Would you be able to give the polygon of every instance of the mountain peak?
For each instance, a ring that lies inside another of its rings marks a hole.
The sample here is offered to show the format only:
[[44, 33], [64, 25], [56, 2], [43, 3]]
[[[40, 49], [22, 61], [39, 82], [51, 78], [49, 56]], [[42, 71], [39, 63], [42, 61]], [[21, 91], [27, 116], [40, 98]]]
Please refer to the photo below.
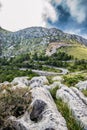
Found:
[[48, 45], [53, 42], [53, 43], [56, 42], [61, 42], [73, 44], [80, 43], [78, 44], [86, 45], [87, 47], [87, 40], [79, 36], [65, 33], [62, 31], [56, 28], [52, 28], [36, 27], [29, 27], [31, 28], [27, 28], [14, 32], [10, 32], [1, 28], [0, 29], [0, 34], [1, 32], [0, 39], [2, 46], [2, 55], [7, 57], [17, 55], [24, 53], [31, 52], [29, 51], [36, 52], [34, 51], [39, 52], [43, 52], [43, 51], [45, 52]]

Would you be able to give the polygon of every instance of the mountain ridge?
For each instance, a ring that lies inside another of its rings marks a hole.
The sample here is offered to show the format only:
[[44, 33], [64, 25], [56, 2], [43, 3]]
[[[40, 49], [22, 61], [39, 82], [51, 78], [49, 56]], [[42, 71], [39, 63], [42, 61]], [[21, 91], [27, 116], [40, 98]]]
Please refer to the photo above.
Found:
[[80, 36], [72, 34], [65, 33], [62, 31], [56, 28], [51, 28], [35, 27], [29, 27], [31, 28], [27, 28], [14, 32], [7, 31], [1, 28], [0, 29], [0, 52], [1, 56], [9, 57], [32, 51], [33, 52], [37, 50], [38, 51], [45, 51], [49, 43], [50, 44], [52, 42], [61, 42], [61, 41], [69, 43], [79, 43], [83, 45], [87, 46], [87, 39], [83, 38]]

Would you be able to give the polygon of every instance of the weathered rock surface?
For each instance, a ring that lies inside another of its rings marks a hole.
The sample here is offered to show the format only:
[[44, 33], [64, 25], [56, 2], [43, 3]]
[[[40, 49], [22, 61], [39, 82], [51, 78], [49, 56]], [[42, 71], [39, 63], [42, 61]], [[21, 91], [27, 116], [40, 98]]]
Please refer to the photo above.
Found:
[[[12, 123], [13, 128], [16, 130], [68, 130], [65, 119], [63, 118], [61, 114], [58, 110], [53, 100], [49, 91], [47, 90], [52, 89], [58, 86], [58, 91], [57, 89], [56, 97], [57, 99], [60, 98], [66, 103], [67, 103], [73, 115], [78, 122], [84, 126], [84, 130], [87, 130], [87, 97], [84, 96], [82, 92], [78, 89], [74, 87], [69, 88], [65, 85], [61, 83], [62, 79], [58, 77], [54, 77], [54, 80], [53, 84], [49, 85], [49, 83], [46, 77], [44, 76], [41, 76], [32, 78], [29, 82], [29, 77], [18, 77], [14, 79], [11, 83], [7, 82], [1, 83], [0, 86], [0, 92], [6, 93], [6, 92], [5, 88], [9, 88], [8, 87], [12, 89], [21, 88], [29, 87], [32, 89], [28, 89], [31, 91], [32, 100], [30, 105], [29, 103], [29, 107], [27, 110], [24, 114], [24, 116], [22, 113], [22, 116], [17, 118], [14, 116], [9, 117], [8, 121], [11, 121]], [[57, 82], [55, 79], [58, 79]], [[10, 130], [9, 127], [8, 129]]]
[[56, 82], [52, 82], [54, 83], [50, 85], [50, 89], [53, 89], [58, 86], [59, 87], [61, 83], [62, 82], [54, 81]]
[[42, 118], [42, 113], [44, 110], [46, 106], [46, 103], [41, 100], [36, 100], [33, 105], [32, 108], [32, 112], [30, 114], [30, 119], [33, 121], [37, 122], [41, 120]]
[[76, 119], [78, 121], [83, 125], [85, 130], [87, 130], [87, 103], [86, 105], [87, 101], [86, 103], [87, 98], [86, 98], [76, 89], [74, 88], [62, 87], [58, 90], [57, 91], [56, 98], [59, 99], [57, 98], [61, 98], [63, 101], [67, 103], [69, 107], [72, 111], [72, 113]]
[[39, 77], [34, 77], [30, 80], [29, 84], [31, 88], [36, 87], [40, 87], [44, 85], [49, 83], [46, 77], [45, 76], [41, 76]]
[[63, 78], [61, 76], [57, 76], [53, 77], [52, 81], [61, 81], [59, 82], [63, 81]]
[[60, 113], [59, 113], [53, 100], [48, 90], [47, 90], [43, 87], [34, 87], [31, 89], [32, 97], [32, 102], [29, 108], [29, 111], [27, 112], [21, 117], [17, 119], [13, 117], [10, 118], [11, 122], [12, 120], [13, 125], [16, 130], [68, 130], [66, 124], [65, 120], [64, 119]]
[[21, 88], [26, 88], [29, 84], [28, 78], [30, 77], [16, 77], [11, 83], [13, 87], [12, 88], [12, 89]]
[[77, 85], [76, 83], [76, 87], [80, 90], [87, 90], [87, 81], [80, 81]]
[[71, 87], [71, 88], [80, 99], [87, 105], [87, 97], [85, 97], [83, 93], [76, 88], [75, 87]]

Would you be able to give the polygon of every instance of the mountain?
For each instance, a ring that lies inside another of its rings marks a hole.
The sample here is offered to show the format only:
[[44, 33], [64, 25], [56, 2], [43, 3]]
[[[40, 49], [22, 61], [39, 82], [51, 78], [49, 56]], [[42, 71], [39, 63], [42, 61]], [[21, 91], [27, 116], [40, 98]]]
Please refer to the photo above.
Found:
[[[59, 48], [66, 46], [67, 46], [67, 44], [70, 46], [74, 45], [78, 46], [76, 45], [83, 47], [83, 44], [85, 48], [87, 45], [87, 39], [85, 39], [79, 36], [75, 35], [73, 35], [65, 33], [62, 31], [58, 29], [54, 28], [48, 29], [49, 28], [37, 27], [29, 27], [31, 28], [27, 28], [19, 31], [13, 32], [8, 31], [1, 28], [0, 29], [0, 55], [3, 56], [9, 57], [25, 53], [29, 53], [29, 52], [33, 53], [38, 52], [38, 53], [50, 51], [49, 49], [51, 44], [49, 43], [54, 43], [55, 45], [55, 42], [58, 44], [62, 43], [63, 45], [63, 46], [61, 45], [60, 47], [56, 47], [56, 51]], [[53, 51], [52, 53], [54, 53]], [[53, 46], [54, 48], [54, 45]], [[87, 53], [87, 50], [86, 51]]]

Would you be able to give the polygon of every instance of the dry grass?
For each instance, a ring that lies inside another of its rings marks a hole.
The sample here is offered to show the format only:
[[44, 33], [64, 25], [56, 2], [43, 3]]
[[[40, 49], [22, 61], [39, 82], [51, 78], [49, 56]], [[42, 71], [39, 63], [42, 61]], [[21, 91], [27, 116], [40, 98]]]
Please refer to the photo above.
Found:
[[10, 130], [11, 124], [6, 120], [11, 116], [19, 117], [25, 113], [25, 110], [26, 112], [31, 102], [31, 94], [29, 89], [28, 88], [24, 88], [20, 89], [17, 88], [17, 90], [6, 89], [6, 93], [3, 94], [2, 92], [0, 95], [0, 130], [5, 130], [5, 129], [7, 130], [9, 127], [9, 130]]

